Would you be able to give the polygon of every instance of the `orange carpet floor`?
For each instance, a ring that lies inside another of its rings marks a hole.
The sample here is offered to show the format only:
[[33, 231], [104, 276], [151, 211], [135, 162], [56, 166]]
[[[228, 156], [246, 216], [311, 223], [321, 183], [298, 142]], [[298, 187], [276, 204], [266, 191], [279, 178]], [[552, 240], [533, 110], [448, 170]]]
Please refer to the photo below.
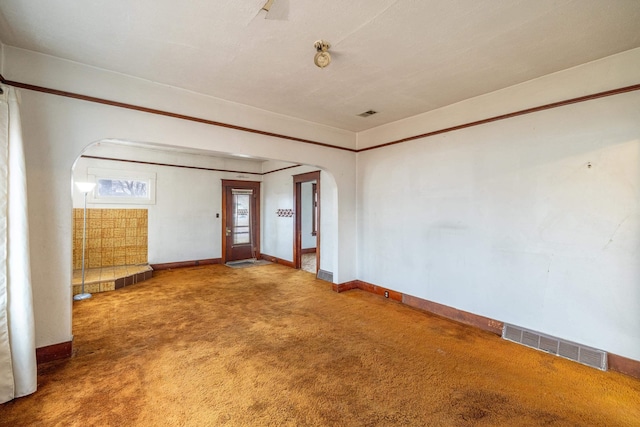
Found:
[[0, 405], [0, 426], [540, 426], [640, 426], [640, 381], [614, 372], [604, 372], [502, 340], [500, 337], [428, 314], [359, 290], [336, 294], [329, 283], [316, 280], [312, 274], [272, 264], [237, 270], [218, 265], [155, 272], [155, 278], [120, 290], [97, 294], [91, 299], [73, 303], [74, 356], [69, 359], [39, 366], [39, 388], [35, 394]]

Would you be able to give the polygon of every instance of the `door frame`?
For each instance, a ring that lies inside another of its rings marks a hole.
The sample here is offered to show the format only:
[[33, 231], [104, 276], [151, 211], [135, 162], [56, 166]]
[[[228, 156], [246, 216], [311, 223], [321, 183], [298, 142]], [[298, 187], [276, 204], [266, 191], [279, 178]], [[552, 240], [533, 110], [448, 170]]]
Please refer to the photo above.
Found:
[[317, 199], [317, 209], [316, 218], [317, 222], [316, 235], [316, 275], [320, 268], [320, 258], [321, 214], [321, 194], [320, 171], [315, 171], [293, 176], [294, 189], [293, 193], [294, 207], [294, 214], [295, 218], [294, 223], [293, 258], [294, 268], [301, 269], [302, 243], [302, 219], [301, 186], [303, 182], [307, 182], [316, 181]]
[[254, 233], [253, 239], [256, 259], [261, 259], [260, 244], [260, 199], [260, 192], [261, 182], [257, 181], [229, 180], [222, 179], [222, 217], [221, 226], [222, 248], [221, 260], [224, 265], [227, 261], [227, 245], [226, 241], [227, 209], [227, 204], [231, 202], [227, 200], [227, 188], [242, 188], [254, 190], [255, 200], [255, 213], [251, 216], [252, 226]]

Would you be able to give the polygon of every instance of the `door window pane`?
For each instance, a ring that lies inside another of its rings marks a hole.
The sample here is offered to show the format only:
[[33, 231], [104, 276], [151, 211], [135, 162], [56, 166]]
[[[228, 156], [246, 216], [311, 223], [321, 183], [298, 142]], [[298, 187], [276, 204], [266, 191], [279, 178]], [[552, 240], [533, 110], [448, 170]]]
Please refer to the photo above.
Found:
[[250, 244], [250, 234], [251, 230], [250, 221], [250, 206], [251, 196], [248, 194], [233, 194], [234, 223], [233, 232], [233, 245]]

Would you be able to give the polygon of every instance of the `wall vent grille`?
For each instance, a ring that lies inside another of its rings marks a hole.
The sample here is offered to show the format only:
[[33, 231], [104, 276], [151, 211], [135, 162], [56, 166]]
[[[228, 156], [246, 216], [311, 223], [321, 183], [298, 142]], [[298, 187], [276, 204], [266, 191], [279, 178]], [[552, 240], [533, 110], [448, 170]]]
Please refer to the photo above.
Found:
[[317, 278], [321, 280], [327, 281], [331, 283], [333, 283], [333, 273], [331, 272], [325, 271], [320, 269], [317, 274]]
[[546, 335], [508, 324], [504, 324], [502, 337], [507, 340], [515, 342], [543, 351], [563, 357], [601, 370], [607, 370], [607, 353], [601, 350], [595, 349], [571, 342]]

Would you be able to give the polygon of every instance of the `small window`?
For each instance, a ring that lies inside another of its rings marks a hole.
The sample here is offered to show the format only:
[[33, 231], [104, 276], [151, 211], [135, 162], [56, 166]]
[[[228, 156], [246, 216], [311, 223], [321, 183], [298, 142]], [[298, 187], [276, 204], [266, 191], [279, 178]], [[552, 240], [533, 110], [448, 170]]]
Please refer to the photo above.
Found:
[[111, 179], [99, 178], [97, 184], [97, 197], [121, 197], [144, 198], [148, 198], [148, 182], [142, 180], [132, 179], [129, 180], [125, 179]]
[[155, 204], [155, 187], [156, 177], [155, 173], [105, 169], [88, 168], [88, 180], [96, 183], [96, 188], [90, 196], [90, 203], [121, 204]]

